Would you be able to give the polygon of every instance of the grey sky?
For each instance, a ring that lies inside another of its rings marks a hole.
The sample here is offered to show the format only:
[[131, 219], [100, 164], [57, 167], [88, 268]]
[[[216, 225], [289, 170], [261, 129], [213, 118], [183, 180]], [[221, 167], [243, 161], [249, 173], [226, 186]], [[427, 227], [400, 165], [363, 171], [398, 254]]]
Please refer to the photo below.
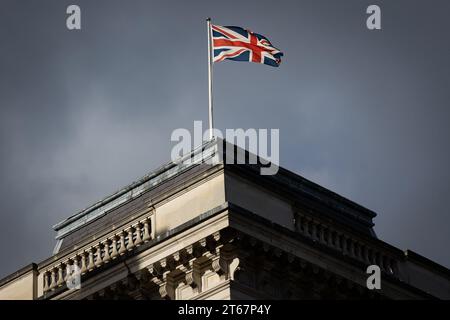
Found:
[[[32, 261], [38, 262], [51, 254], [54, 243], [52, 225], [129, 183], [170, 159], [170, 133], [178, 127], [192, 129], [194, 120], [207, 120], [207, 79], [205, 18], [211, 16], [216, 24], [243, 26], [266, 36], [286, 54], [280, 69], [249, 63], [226, 61], [214, 67], [216, 120], [217, 128], [280, 128], [280, 165], [378, 212], [375, 230], [380, 238], [403, 249], [408, 248], [450, 267], [450, 211], [446, 201], [450, 196], [450, 148], [447, 141], [450, 136], [450, 52], [448, 16], [450, 1], [326, 1], [322, 0], [294, 1], [122, 1], [0, 0], [0, 250], [0, 277]], [[379, 4], [382, 10], [382, 31], [368, 31], [365, 26], [365, 10], [369, 4]], [[77, 3], [82, 9], [82, 31], [68, 31], [65, 26], [66, 6]]]

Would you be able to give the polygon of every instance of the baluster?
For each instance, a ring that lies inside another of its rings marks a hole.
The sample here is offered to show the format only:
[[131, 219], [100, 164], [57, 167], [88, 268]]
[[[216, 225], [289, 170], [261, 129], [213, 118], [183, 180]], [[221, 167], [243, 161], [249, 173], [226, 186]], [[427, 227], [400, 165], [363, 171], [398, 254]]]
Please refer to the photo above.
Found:
[[51, 271], [51, 275], [50, 288], [51, 289], [53, 290], [56, 286], [56, 273], [54, 267]]
[[[81, 269], [79, 265], [80, 263], [78, 259], [80, 258], [77, 256], [76, 255], [73, 259], [72, 270], [73, 273], [77, 272], [81, 277], [82, 271], [81, 273]], [[86, 266], [85, 267], [86, 269]]]
[[354, 243], [354, 255], [356, 259], [359, 259], [360, 257], [360, 246], [358, 242], [356, 240]]
[[375, 253], [373, 249], [370, 250], [369, 258], [370, 264], [373, 264], [371, 265], [375, 264]]
[[134, 248], [133, 235], [133, 228], [131, 227], [129, 228], [128, 229], [128, 237], [127, 250], [132, 250], [133, 246]]
[[143, 241], [146, 242], [150, 240], [151, 236], [150, 237], [150, 232], [149, 219], [146, 219], [144, 222], [144, 226]]
[[44, 293], [48, 291], [49, 289], [49, 272], [47, 271], [46, 270], [43, 274], [43, 289]]
[[355, 240], [351, 239], [351, 255], [353, 258], [357, 258], [357, 244]]
[[58, 287], [62, 285], [63, 283], [63, 267], [61, 262], [57, 268], [57, 282], [56, 284]]
[[368, 247], [366, 249], [366, 260], [367, 264], [370, 264], [368, 265], [372, 264], [371, 261], [371, 249], [372, 248]]
[[380, 269], [385, 270], [384, 263], [384, 257], [380, 252], [379, 259], [379, 265]]
[[141, 231], [141, 226], [139, 222], [136, 226], [136, 230], [135, 231], [136, 233], [135, 246], [139, 246], [142, 242]]
[[319, 240], [321, 243], [325, 243], [325, 229], [323, 225], [319, 225]]
[[376, 253], [375, 248], [372, 252], [372, 257], [371, 261], [372, 259], [372, 264], [377, 265], [377, 251]]
[[317, 227], [314, 221], [311, 221], [312, 227], [312, 239], [315, 240], [317, 239]]
[[304, 235], [308, 237], [311, 237], [311, 228], [312, 228], [310, 224], [310, 219], [306, 217], [305, 216], [304, 227]]
[[363, 247], [365, 248], [364, 253], [364, 259], [366, 263], [370, 263], [370, 255], [369, 250], [370, 250], [368, 246]]
[[350, 238], [349, 241], [349, 253], [351, 257], [355, 258], [356, 256], [356, 251], [355, 244], [354, 240]]
[[118, 254], [117, 247], [117, 240], [116, 236], [113, 236], [112, 241], [112, 247], [111, 258], [114, 259], [115, 259]]
[[337, 248], [338, 247], [337, 242], [337, 235], [335, 231], [331, 231], [330, 234], [330, 246], [334, 248]]
[[377, 251], [376, 253], [375, 248], [372, 252], [371, 259], [371, 261], [373, 265], [377, 265]]
[[300, 233], [300, 215], [296, 213], [293, 216], [293, 218], [294, 230]]
[[71, 260], [68, 260], [66, 263], [66, 269], [65, 274], [64, 281], [67, 281], [70, 274], [71, 268]]
[[324, 241], [325, 245], [330, 246], [332, 245], [331, 238], [331, 234], [330, 229], [327, 228], [329, 227], [325, 227], [324, 232]]
[[342, 249], [341, 242], [341, 237], [340, 233], [336, 231], [335, 234], [335, 246], [336, 250], [340, 250]]
[[110, 258], [109, 247], [109, 240], [105, 240], [103, 244], [104, 245], [104, 249], [105, 253], [104, 252], [103, 262], [105, 263], [109, 262]]
[[393, 275], [397, 275], [398, 273], [397, 263], [396, 260], [392, 259], [390, 259], [390, 263], [392, 272]]
[[125, 237], [124, 232], [123, 230], [120, 234], [120, 247], [118, 253], [121, 255], [125, 253], [126, 252], [125, 243]]
[[341, 239], [342, 247], [342, 251], [345, 255], [347, 252], [347, 239], [344, 234], [343, 236], [342, 234]]
[[360, 242], [359, 245], [359, 259], [363, 262], [365, 262], [364, 249], [364, 244]]
[[297, 222], [297, 229], [299, 233], [303, 234], [304, 232], [304, 225], [303, 227], [304, 222], [304, 218], [300, 215], [298, 215]]
[[93, 264], [97, 267], [99, 267], [102, 263], [101, 251], [101, 247], [100, 243], [95, 246], [96, 252], [95, 264]]
[[380, 267], [381, 270], [381, 252], [377, 252], [376, 261], [376, 265]]
[[304, 216], [302, 218], [302, 231], [304, 235], [308, 235], [309, 233], [309, 223], [308, 219]]
[[88, 258], [89, 260], [87, 268], [89, 271], [93, 270], [95, 266], [94, 261], [94, 255], [93, 250], [91, 247], [88, 251]]
[[389, 260], [390, 260], [389, 256], [385, 256], [384, 262], [386, 271], [387, 273], [391, 274], [391, 272]]
[[386, 261], [385, 259], [387, 272], [388, 273], [392, 275], [393, 274], [393, 270], [391, 266], [391, 259], [388, 257], [386, 257]]
[[[81, 271], [80, 269], [81, 274], [84, 274], [87, 270], [86, 261], [86, 257], [85, 252], [83, 252], [80, 254], [81, 262]], [[76, 259], [75, 262], [78, 267], [78, 259]]]

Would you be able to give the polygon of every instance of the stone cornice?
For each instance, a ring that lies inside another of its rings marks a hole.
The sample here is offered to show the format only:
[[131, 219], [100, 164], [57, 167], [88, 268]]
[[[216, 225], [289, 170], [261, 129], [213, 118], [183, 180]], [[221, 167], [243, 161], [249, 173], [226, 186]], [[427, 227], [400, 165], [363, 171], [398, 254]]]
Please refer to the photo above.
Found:
[[437, 272], [448, 279], [450, 282], [450, 269], [446, 268], [446, 267], [435, 262], [414, 252], [414, 251], [407, 249], [404, 253], [408, 260], [421, 265], [429, 270], [433, 272]]
[[32, 263], [28, 265], [5, 277], [1, 279], [0, 280], [0, 287], [4, 286], [4, 285], [21, 277], [27, 274], [31, 271], [36, 271], [37, 273], [38, 267], [36, 263]]

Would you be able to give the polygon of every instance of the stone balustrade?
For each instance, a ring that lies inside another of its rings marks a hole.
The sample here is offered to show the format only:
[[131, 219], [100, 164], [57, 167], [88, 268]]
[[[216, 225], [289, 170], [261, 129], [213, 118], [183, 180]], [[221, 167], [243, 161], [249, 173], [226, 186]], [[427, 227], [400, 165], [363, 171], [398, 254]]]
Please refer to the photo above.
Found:
[[[208, 294], [213, 295], [216, 288], [228, 281], [234, 281], [246, 290], [254, 290], [262, 298], [269, 296], [280, 298], [318, 298], [373, 297], [378, 294], [369, 290], [353, 279], [347, 279], [330, 271], [271, 244], [260, 240], [240, 231], [225, 229], [214, 234], [198, 240], [185, 247], [149, 263], [140, 263], [139, 268], [132, 271], [124, 278], [100, 288], [93, 293], [82, 294], [74, 297], [91, 300], [104, 299], [145, 299], [149, 300], [160, 299], [178, 300], [183, 299], [197, 299], [200, 295]], [[361, 272], [362, 278], [366, 274]]]
[[152, 225], [152, 216], [133, 224], [117, 233], [88, 246], [80, 250], [73, 256], [61, 260], [51, 265], [43, 274], [43, 289], [44, 293], [50, 290], [53, 290], [64, 285], [70, 273], [71, 267], [75, 266], [79, 268], [82, 275], [87, 273], [106, 264], [110, 261], [127, 252], [154, 238], [154, 229]]
[[295, 221], [296, 231], [312, 240], [339, 252], [349, 257], [357, 260], [365, 264], [372, 265], [378, 265], [383, 272], [394, 276], [398, 276], [398, 263], [394, 255], [370, 243], [355, 236], [332, 227], [312, 217], [297, 213]]
[[[46, 268], [43, 277], [43, 289], [44, 293], [55, 289], [64, 286], [72, 266], [78, 266], [82, 275], [90, 272], [125, 254], [140, 245], [154, 238], [154, 233], [151, 216], [145, 219], [124, 228], [119, 232], [95, 242], [77, 251], [75, 255], [62, 258]], [[183, 274], [182, 282], [197, 290], [197, 286], [204, 282], [200, 281], [199, 271], [211, 270], [220, 275], [227, 268], [219, 254], [223, 243], [219, 232], [211, 237], [203, 239], [196, 244], [148, 266], [146, 271], [152, 282], [159, 287], [161, 297], [174, 298], [172, 281], [178, 285], [181, 281], [178, 277]], [[298, 213], [295, 220], [296, 231], [304, 236], [339, 253], [368, 265], [375, 264], [379, 266], [381, 270], [387, 274], [398, 277], [398, 258], [395, 253], [372, 242], [368, 239], [341, 230], [325, 223], [315, 218]], [[265, 251], [269, 251], [271, 246], [266, 243], [260, 243]], [[278, 249], [272, 249], [274, 256], [279, 256], [283, 253]], [[182, 273], [172, 273], [173, 269], [177, 269]], [[249, 243], [256, 242], [255, 239], [250, 238]], [[177, 277], [176, 279], [171, 279], [173, 274]]]

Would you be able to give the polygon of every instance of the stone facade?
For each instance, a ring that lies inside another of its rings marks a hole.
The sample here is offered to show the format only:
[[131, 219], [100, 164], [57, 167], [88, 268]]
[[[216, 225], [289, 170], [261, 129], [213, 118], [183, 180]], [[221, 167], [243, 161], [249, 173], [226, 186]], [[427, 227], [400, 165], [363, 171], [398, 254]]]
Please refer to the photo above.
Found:
[[[373, 230], [375, 213], [282, 168], [273, 176], [260, 176], [257, 165], [227, 165], [218, 156], [217, 142], [212, 140], [177, 162], [165, 165], [107, 198], [56, 225], [57, 243], [53, 255], [45, 260], [22, 269], [0, 281], [0, 299], [427, 299], [431, 298], [450, 299], [450, 274], [449, 270], [411, 251], [402, 251], [378, 239]], [[366, 267], [375, 264], [381, 268], [381, 290], [369, 290], [366, 286]], [[81, 272], [81, 289], [68, 289], [66, 282], [70, 269], [76, 265]], [[203, 158], [203, 163], [188, 161], [199, 156]]]

